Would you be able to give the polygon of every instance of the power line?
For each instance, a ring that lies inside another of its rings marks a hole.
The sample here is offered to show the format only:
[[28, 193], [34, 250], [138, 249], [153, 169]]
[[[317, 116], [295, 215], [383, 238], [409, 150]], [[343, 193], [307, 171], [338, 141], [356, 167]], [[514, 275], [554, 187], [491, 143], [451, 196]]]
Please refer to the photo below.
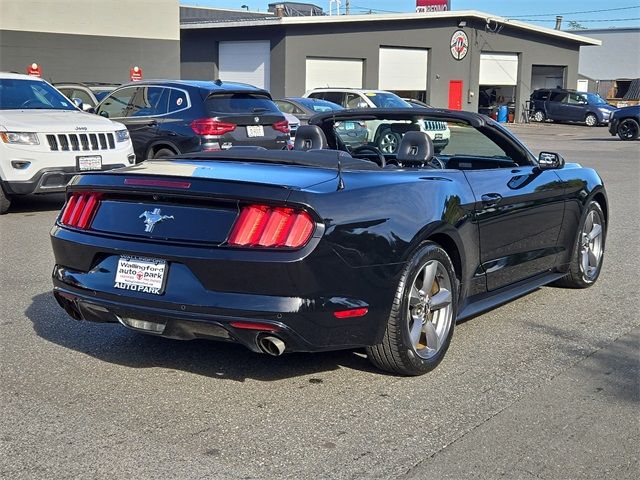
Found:
[[[587, 22], [616, 22], [631, 21], [635, 21], [640, 20], [640, 17], [636, 17], [634, 18], [629, 18], [607, 19], [574, 19], [568, 18], [564, 21]], [[549, 19], [524, 19], [518, 18], [517, 21], [534, 22], [552, 22], [555, 20]]]
[[568, 12], [553, 13], [541, 14], [528, 14], [516, 16], [509, 16], [509, 18], [517, 19], [527, 17], [542, 17], [546, 16], [567, 15], [573, 15], [589, 13], [596, 13], [605, 12], [626, 10], [634, 8], [640, 8], [640, 5], [633, 5], [635, 6], [621, 7], [604, 9], [590, 10], [586, 11]]

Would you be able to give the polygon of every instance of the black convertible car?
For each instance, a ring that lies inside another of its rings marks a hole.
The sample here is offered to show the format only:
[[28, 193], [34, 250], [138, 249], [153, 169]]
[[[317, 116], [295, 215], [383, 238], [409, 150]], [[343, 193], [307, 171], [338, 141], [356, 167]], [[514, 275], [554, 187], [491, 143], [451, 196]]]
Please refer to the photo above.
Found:
[[[589, 287], [597, 280], [602, 265], [608, 214], [607, 196], [597, 172], [565, 161], [556, 153], [533, 154], [506, 129], [486, 117], [470, 113], [418, 108], [397, 110], [341, 111], [318, 115], [299, 130], [293, 151], [267, 151], [258, 147], [237, 147], [218, 153], [195, 153], [163, 161], [151, 160], [125, 169], [79, 175], [70, 183], [66, 203], [51, 233], [56, 265], [53, 270], [54, 296], [73, 319], [119, 323], [131, 329], [177, 339], [207, 338], [238, 342], [254, 351], [276, 355], [290, 351], [318, 351], [364, 347], [373, 363], [384, 370], [414, 376], [436, 367], [449, 347], [456, 321], [475, 315], [552, 282], [575, 288]], [[368, 143], [346, 146], [334, 125], [347, 121], [388, 122], [403, 136], [397, 154], [384, 155]], [[452, 134], [449, 144], [435, 156], [431, 140], [418, 126], [426, 120], [447, 122]]]

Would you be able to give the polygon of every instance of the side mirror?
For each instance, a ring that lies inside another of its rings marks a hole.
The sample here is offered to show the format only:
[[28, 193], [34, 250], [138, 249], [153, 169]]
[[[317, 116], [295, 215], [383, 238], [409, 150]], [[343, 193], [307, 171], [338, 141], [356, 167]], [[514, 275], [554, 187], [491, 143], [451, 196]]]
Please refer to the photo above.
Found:
[[99, 112], [99, 115], [105, 118], [109, 118], [109, 113], [107, 111], [103, 110]]
[[556, 153], [548, 152], [540, 152], [538, 160], [538, 166], [540, 170], [560, 169], [564, 167], [565, 163], [564, 158], [560, 155]]
[[74, 97], [73, 99], [72, 97], [72, 102], [78, 109], [83, 110], [84, 110], [84, 106], [83, 102], [80, 98]]

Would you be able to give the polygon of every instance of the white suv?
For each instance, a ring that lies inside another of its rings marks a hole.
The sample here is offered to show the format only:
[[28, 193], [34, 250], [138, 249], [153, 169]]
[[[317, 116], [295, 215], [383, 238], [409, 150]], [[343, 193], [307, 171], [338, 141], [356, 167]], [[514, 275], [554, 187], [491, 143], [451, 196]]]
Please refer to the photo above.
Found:
[[135, 157], [127, 129], [123, 125], [93, 114], [83, 112], [57, 90], [44, 80], [24, 75], [0, 72], [0, 215], [7, 212], [12, 196], [36, 193], [62, 192], [74, 174], [94, 170], [106, 170], [135, 163]]
[[[392, 92], [380, 90], [370, 90], [339, 88], [317, 88], [305, 93], [304, 97], [321, 99], [335, 103], [349, 109], [360, 108], [414, 108], [407, 102]], [[391, 121], [366, 121], [369, 132], [369, 141], [375, 144], [382, 153], [393, 154], [397, 151], [402, 135], [395, 131]], [[432, 141], [436, 151], [440, 151], [448, 145], [450, 138], [450, 130], [445, 122], [427, 120], [419, 122], [421, 130], [428, 134]]]

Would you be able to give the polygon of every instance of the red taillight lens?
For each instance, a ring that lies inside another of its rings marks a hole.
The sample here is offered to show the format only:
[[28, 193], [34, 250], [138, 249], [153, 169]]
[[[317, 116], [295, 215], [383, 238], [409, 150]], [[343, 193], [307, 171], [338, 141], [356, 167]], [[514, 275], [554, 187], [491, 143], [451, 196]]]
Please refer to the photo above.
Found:
[[310, 240], [315, 224], [307, 212], [290, 208], [280, 207], [274, 208], [262, 205], [251, 205], [243, 208], [231, 232], [228, 242], [232, 246], [278, 248], [288, 248], [293, 249], [303, 247]]
[[336, 318], [340, 319], [351, 318], [362, 317], [368, 313], [368, 308], [364, 307], [362, 308], [358, 308], [346, 310], [339, 311], [335, 311], [333, 314]]
[[217, 136], [234, 131], [236, 128], [236, 124], [218, 121], [212, 118], [204, 118], [202, 119], [197, 119], [191, 122], [190, 126], [195, 133], [199, 135], [213, 136]]
[[287, 120], [283, 120], [275, 123], [272, 125], [273, 129], [274, 129], [283, 133], [290, 133], [290, 128], [289, 124]]
[[64, 208], [60, 221], [63, 225], [83, 229], [88, 229], [99, 207], [101, 194], [96, 193], [73, 193]]

